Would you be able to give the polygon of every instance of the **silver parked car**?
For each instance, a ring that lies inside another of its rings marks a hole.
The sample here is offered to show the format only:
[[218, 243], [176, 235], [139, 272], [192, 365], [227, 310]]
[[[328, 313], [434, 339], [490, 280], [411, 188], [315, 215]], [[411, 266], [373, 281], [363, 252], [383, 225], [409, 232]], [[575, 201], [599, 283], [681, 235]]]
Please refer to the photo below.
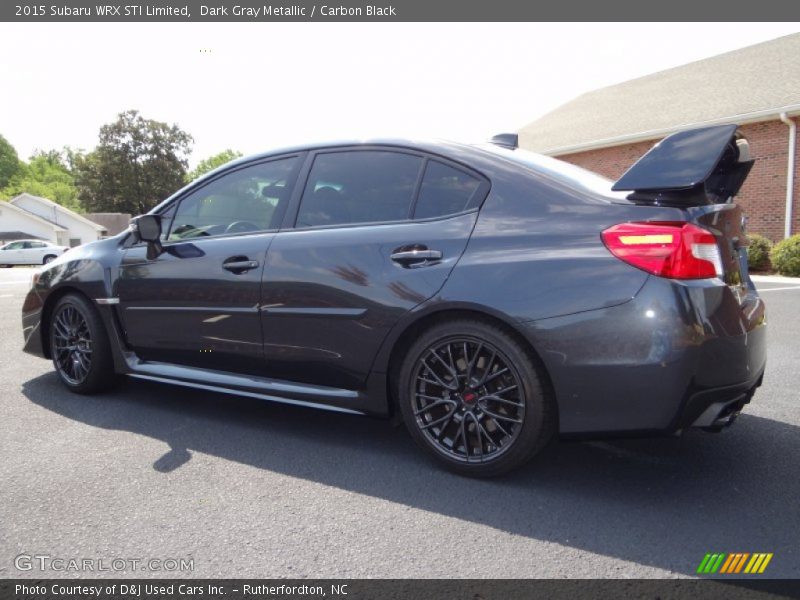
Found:
[[18, 240], [7, 243], [0, 248], [0, 266], [6, 266], [26, 264], [34, 264], [39, 265], [49, 263], [58, 256], [69, 250], [69, 247], [56, 245], [48, 241], [38, 240]]

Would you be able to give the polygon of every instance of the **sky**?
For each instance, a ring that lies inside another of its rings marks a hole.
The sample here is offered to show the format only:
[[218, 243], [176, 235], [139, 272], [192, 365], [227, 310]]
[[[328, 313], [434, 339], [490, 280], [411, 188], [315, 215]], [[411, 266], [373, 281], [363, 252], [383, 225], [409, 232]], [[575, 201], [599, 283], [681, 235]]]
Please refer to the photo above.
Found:
[[25, 159], [35, 150], [68, 146], [90, 150], [96, 145], [99, 128], [126, 109], [138, 109], [145, 117], [177, 124], [195, 138], [191, 165], [228, 147], [249, 154], [283, 146], [323, 140], [395, 136], [481, 141], [499, 132], [514, 131], [584, 92], [799, 31], [800, 23], [598, 24], [256, 23], [75, 23], [1, 24], [0, 28], [0, 131]]

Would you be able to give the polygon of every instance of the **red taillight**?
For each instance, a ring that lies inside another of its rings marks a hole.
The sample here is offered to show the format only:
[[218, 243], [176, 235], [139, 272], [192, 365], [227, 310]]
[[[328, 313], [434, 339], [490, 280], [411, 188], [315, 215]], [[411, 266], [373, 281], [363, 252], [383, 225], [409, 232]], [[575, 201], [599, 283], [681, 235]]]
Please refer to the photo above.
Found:
[[712, 278], [722, 275], [721, 259], [719, 249], [714, 235], [709, 231], [689, 223], [675, 222], [635, 222], [618, 224], [602, 232], [602, 238], [606, 246], [615, 256], [628, 263], [649, 273], [662, 277], [678, 279], [693, 279]]

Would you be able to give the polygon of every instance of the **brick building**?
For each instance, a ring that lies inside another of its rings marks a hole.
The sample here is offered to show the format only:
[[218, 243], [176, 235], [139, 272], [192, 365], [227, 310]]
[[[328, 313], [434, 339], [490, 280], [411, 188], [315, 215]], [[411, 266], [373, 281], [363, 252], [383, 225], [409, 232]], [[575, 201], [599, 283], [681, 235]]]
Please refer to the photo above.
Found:
[[584, 94], [520, 129], [519, 142], [522, 148], [558, 157], [615, 180], [658, 140], [673, 132], [711, 124], [737, 123], [748, 140], [756, 163], [737, 200], [749, 217], [748, 232], [762, 234], [776, 241], [791, 233], [800, 233], [800, 142], [795, 132], [800, 115], [800, 33], [784, 37], [692, 63]]

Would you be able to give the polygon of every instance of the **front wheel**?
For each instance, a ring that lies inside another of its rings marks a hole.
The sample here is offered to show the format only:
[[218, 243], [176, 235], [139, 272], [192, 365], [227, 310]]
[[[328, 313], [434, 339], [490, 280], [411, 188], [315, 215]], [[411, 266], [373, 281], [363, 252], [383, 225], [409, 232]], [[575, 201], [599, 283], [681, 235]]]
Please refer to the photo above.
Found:
[[409, 350], [401, 367], [397, 387], [397, 397], [405, 423], [416, 442], [447, 468], [462, 474], [483, 477], [499, 475], [523, 464], [547, 444], [555, 431], [555, 412], [552, 399], [547, 395], [543, 382], [544, 376], [531, 355], [520, 343], [502, 329], [481, 321], [459, 320], [435, 326], [423, 333]]
[[56, 256], [54, 255], [48, 255], [43, 258], [43, 263], [41, 263], [46, 265], [54, 260], [55, 260]]
[[114, 372], [110, 346], [104, 325], [96, 309], [82, 296], [75, 294], [68, 294], [59, 300], [52, 312], [49, 328], [50, 350], [55, 369], [61, 381], [71, 391], [82, 394], [90, 394], [105, 390], [114, 383], [116, 376]]

